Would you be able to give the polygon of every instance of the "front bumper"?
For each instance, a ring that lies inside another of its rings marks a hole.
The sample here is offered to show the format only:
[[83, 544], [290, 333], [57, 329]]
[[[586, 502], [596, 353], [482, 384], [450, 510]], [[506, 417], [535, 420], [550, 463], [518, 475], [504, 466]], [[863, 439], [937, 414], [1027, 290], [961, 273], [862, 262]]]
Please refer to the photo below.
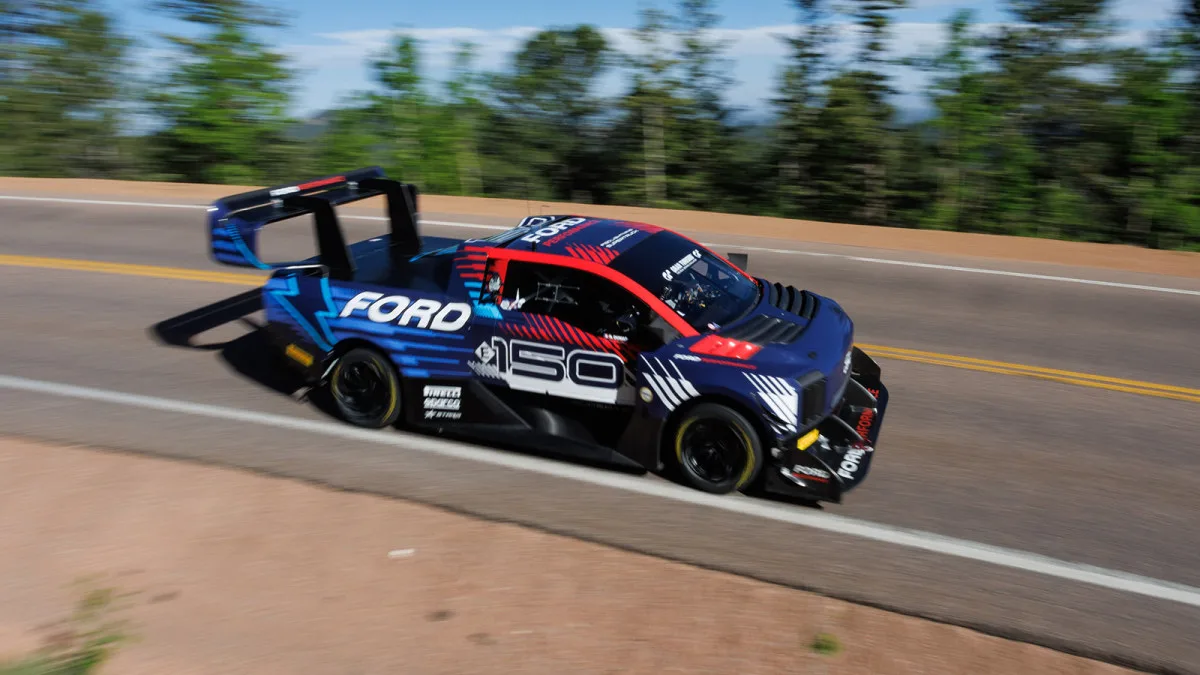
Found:
[[840, 503], [844, 494], [861, 484], [868, 474], [875, 452], [889, 396], [888, 391], [881, 381], [879, 366], [867, 355], [856, 347], [852, 350], [851, 379], [840, 400], [835, 402], [830, 413], [813, 427], [781, 441], [771, 452], [763, 487], [769, 492], [805, 500]]

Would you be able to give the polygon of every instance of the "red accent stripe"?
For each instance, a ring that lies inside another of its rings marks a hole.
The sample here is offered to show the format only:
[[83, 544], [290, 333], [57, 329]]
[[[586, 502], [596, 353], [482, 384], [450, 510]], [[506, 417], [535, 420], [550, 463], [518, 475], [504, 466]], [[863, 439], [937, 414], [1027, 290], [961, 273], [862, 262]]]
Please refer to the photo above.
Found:
[[564, 331], [561, 330], [558, 322], [542, 315], [531, 315], [531, 318], [537, 326], [551, 338], [549, 339], [559, 342], [569, 342]]
[[711, 358], [702, 358], [701, 361], [705, 363], [709, 363], [735, 367], [750, 370], [757, 370], [757, 366], [749, 363], [741, 363]]
[[482, 281], [484, 275], [481, 273], [476, 273], [472, 272], [468, 273], [464, 272], [459, 274], [462, 279], [474, 280], [478, 280]]
[[514, 260], [566, 267], [593, 273], [617, 284], [643, 301], [654, 311], [661, 315], [684, 337], [698, 336], [698, 331], [685, 321], [662, 301], [624, 275], [617, 272], [606, 266], [589, 261], [557, 255], [502, 248], [491, 249], [492, 258]]
[[346, 181], [345, 176], [334, 176], [329, 178], [312, 181], [298, 185], [297, 188], [303, 190]]
[[577, 344], [569, 328], [564, 322], [552, 317], [542, 317], [542, 321], [546, 323], [550, 328], [551, 333], [559, 340], [564, 343], [571, 344]]
[[595, 249], [595, 247], [587, 246], [583, 248], [583, 252], [590, 260], [599, 264], [606, 264], [602, 256]]
[[697, 342], [690, 348], [691, 352], [743, 360], [748, 359], [762, 349], [761, 345], [727, 338], [717, 335], [709, 335]]
[[572, 326], [571, 329], [576, 335], [577, 343], [583, 346], [590, 347], [594, 349], [602, 349], [606, 351], [610, 351], [607, 341], [601, 339], [582, 330]]

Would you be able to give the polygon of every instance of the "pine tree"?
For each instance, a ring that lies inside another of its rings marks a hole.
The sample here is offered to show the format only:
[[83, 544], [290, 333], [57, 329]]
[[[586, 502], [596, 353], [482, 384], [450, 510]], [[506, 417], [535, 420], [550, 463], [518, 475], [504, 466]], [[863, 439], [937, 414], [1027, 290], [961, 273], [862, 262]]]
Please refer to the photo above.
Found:
[[117, 177], [130, 163], [119, 154], [127, 53], [132, 41], [117, 32], [112, 18], [92, 0], [6, 0], [0, 6], [0, 125], [5, 131], [0, 146], [0, 170], [6, 173], [41, 176]]
[[159, 164], [164, 172], [185, 181], [254, 184], [294, 179], [291, 166], [299, 157], [298, 148], [285, 136], [289, 126], [290, 74], [283, 56], [252, 36], [251, 29], [282, 26], [281, 21], [268, 8], [243, 0], [157, 0], [155, 9], [205, 31], [200, 37], [168, 36], [168, 40], [182, 52], [164, 77], [154, 87], [148, 99], [164, 128], [156, 137]]

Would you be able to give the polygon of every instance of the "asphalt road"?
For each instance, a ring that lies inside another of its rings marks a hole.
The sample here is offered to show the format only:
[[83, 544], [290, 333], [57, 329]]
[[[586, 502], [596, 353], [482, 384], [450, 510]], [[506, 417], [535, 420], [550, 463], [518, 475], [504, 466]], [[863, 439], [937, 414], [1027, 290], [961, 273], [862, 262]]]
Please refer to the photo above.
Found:
[[[985, 629], [1145, 668], [1200, 672], [1200, 608], [681, 503], [563, 482], [510, 469], [313, 437], [292, 431], [0, 390], [0, 432], [222, 462], [407, 497]], [[1200, 404], [1002, 374], [880, 358], [893, 398], [870, 478], [835, 513], [1200, 587], [1200, 533], [1195, 526], [1200, 497], [1200, 461], [1195, 454]], [[824, 247], [806, 248], [807, 255], [756, 250], [801, 248], [793, 242], [735, 240], [750, 251], [751, 272], [834, 296], [855, 317], [859, 342], [1200, 388], [1200, 297], [868, 262], [847, 255], [1197, 289], [1195, 280]], [[322, 412], [286, 396], [285, 386], [265, 372], [252, 325], [232, 322], [196, 337], [202, 348], [165, 345], [150, 332], [155, 324], [244, 291], [222, 284], [0, 265], [2, 374], [324, 420]], [[94, 260], [216, 270], [207, 256], [202, 210], [0, 201], [0, 254]], [[272, 232], [265, 249], [282, 257], [312, 250], [312, 232], [301, 227]], [[354, 239], [383, 230], [379, 221], [346, 221]], [[427, 225], [430, 235], [485, 236], [487, 231]], [[486, 222], [476, 217], [424, 213], [425, 220]]]

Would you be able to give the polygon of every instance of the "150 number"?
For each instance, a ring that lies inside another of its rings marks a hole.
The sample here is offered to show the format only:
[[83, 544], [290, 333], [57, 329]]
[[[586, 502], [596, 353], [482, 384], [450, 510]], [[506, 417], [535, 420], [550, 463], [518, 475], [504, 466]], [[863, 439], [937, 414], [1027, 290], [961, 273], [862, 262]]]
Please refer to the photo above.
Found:
[[578, 350], [567, 353], [564, 347], [513, 339], [509, 341], [497, 337], [493, 339], [491, 345], [495, 351], [496, 364], [501, 373], [556, 382], [567, 382], [586, 387], [619, 388], [623, 382], [624, 360], [615, 354]]

